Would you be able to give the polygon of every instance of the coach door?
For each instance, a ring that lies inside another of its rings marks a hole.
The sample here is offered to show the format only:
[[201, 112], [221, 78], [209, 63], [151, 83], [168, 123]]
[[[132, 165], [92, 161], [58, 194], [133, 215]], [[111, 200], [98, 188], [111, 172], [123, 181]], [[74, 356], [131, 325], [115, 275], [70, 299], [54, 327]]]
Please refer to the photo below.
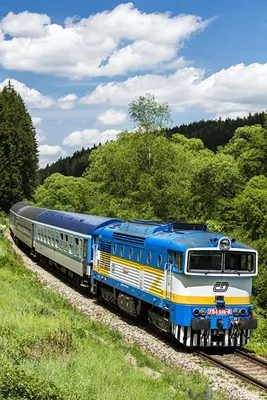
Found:
[[168, 251], [168, 261], [165, 265], [165, 287], [166, 299], [171, 299], [172, 287], [172, 276], [173, 264], [174, 252], [170, 251], [169, 253]]
[[80, 245], [80, 251], [82, 251], [82, 261], [84, 274], [89, 275], [90, 275], [90, 266], [88, 264], [88, 240], [84, 239], [83, 242], [83, 250], [81, 247], [81, 242]]

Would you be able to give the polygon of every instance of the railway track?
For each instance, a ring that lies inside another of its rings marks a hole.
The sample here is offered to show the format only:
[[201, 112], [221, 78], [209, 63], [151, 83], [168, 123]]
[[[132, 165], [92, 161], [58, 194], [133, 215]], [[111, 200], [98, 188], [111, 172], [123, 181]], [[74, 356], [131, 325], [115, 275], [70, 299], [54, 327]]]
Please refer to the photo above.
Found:
[[243, 380], [260, 388], [267, 392], [267, 361], [255, 356], [240, 349], [237, 349], [233, 352], [228, 354], [212, 355], [204, 351], [198, 350], [194, 352], [203, 359], [207, 360], [216, 365], [237, 376]]

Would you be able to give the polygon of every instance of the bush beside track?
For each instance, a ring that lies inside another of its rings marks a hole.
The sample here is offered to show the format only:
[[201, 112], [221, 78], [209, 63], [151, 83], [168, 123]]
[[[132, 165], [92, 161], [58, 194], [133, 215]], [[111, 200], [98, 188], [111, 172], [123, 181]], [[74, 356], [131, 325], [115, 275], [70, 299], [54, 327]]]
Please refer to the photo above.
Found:
[[[35, 275], [24, 267], [19, 257], [12, 253], [9, 242], [0, 238], [0, 278], [1, 282], [0, 303], [0, 399], [29, 399], [44, 400], [71, 399], [114, 400], [125, 399], [129, 400], [138, 398], [147, 399], [185, 399], [192, 398], [205, 399], [209, 391], [206, 378], [198, 374], [188, 375], [181, 370], [162, 362], [143, 353], [138, 347], [127, 344], [120, 333], [90, 320], [58, 295], [42, 286]], [[145, 373], [145, 371], [154, 371], [153, 377]], [[217, 400], [225, 398], [220, 395], [216, 395]], [[134, 363], [128, 362], [134, 359]]]

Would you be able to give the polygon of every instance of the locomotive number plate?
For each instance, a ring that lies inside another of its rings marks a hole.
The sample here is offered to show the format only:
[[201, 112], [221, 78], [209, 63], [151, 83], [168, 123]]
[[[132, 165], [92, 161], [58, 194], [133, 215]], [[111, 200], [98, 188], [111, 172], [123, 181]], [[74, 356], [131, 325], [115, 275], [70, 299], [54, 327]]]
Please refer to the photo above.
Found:
[[232, 310], [230, 309], [208, 309], [208, 315], [232, 315]]

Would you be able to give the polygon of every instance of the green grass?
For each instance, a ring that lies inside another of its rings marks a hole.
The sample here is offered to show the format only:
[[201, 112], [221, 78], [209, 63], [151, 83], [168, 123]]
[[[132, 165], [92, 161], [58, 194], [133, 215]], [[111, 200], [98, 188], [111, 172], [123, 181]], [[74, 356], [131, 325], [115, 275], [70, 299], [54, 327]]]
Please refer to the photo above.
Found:
[[[199, 374], [189, 374], [174, 366], [170, 366], [143, 352], [136, 346], [129, 346], [119, 332], [92, 321], [79, 312], [63, 298], [42, 286], [34, 274], [24, 268], [19, 258], [11, 252], [9, 242], [0, 238], [0, 280], [1, 284], [0, 297], [0, 399], [69, 400], [144, 400], [205, 399], [210, 390], [205, 377]], [[147, 367], [162, 374], [158, 379], [154, 379], [143, 372], [141, 367]], [[136, 365], [132, 365], [125, 357], [130, 354], [136, 359]], [[221, 394], [216, 394], [211, 398], [221, 400], [226, 398]]]
[[266, 311], [259, 309], [261, 308], [256, 308], [255, 311], [255, 317], [258, 321], [258, 328], [254, 331], [253, 332], [252, 337], [249, 343], [246, 347], [254, 352], [258, 355], [264, 356], [267, 357], [267, 318]]

